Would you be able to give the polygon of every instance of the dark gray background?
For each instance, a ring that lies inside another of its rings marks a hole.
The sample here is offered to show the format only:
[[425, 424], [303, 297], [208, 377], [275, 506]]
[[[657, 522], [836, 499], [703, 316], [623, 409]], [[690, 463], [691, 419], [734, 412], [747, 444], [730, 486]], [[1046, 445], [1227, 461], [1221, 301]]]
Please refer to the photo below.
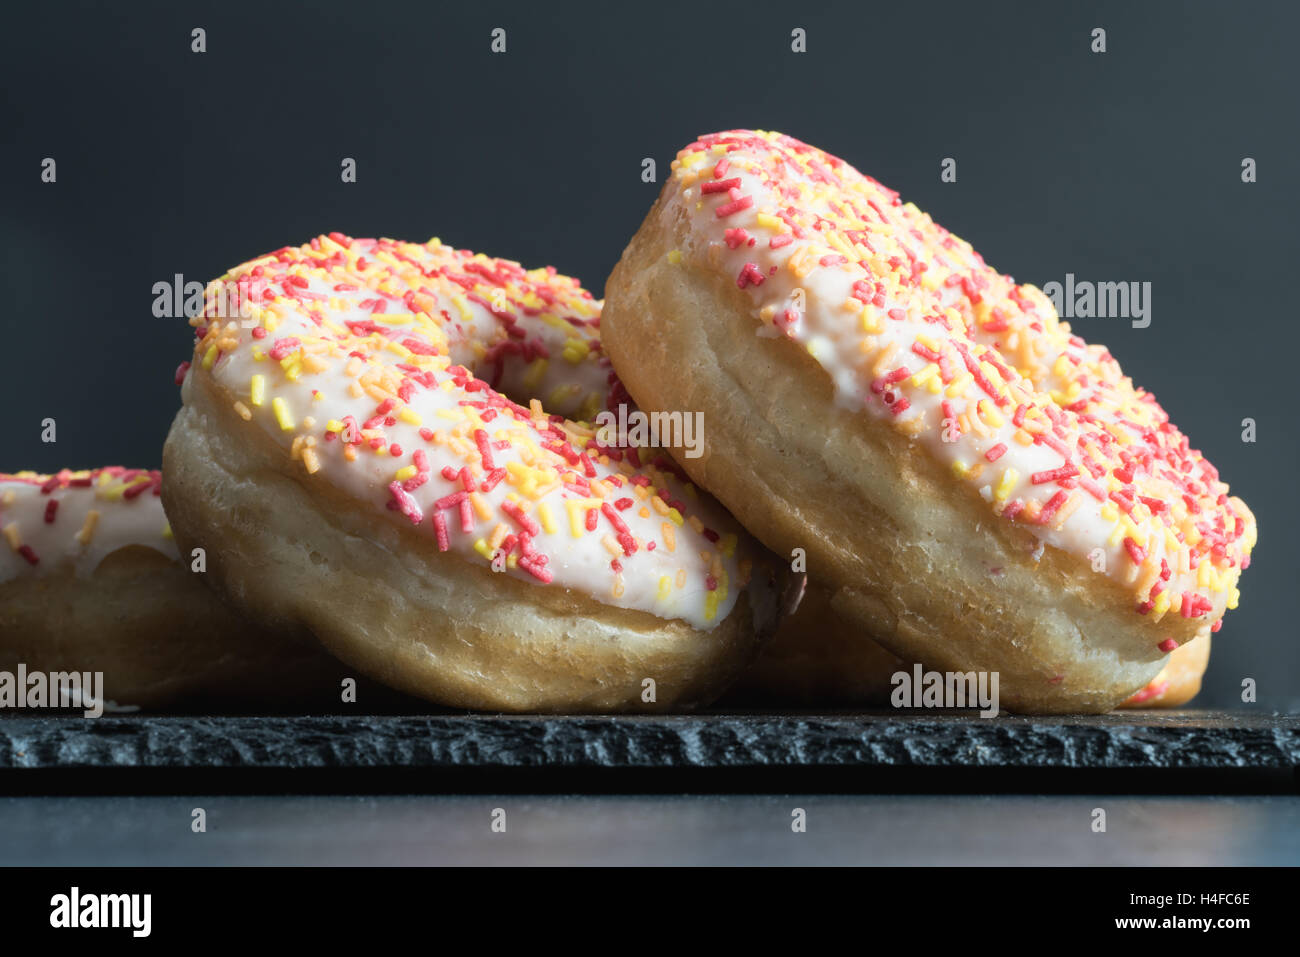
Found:
[[[185, 322], [152, 317], [153, 284], [178, 272], [201, 282], [254, 255], [328, 231], [446, 242], [579, 275], [596, 292], [659, 189], [640, 180], [642, 157], [655, 157], [662, 178], [675, 151], [699, 133], [744, 126], [779, 129], [834, 152], [901, 192], [1020, 280], [1152, 281], [1153, 324], [1139, 331], [1122, 320], [1077, 320], [1078, 333], [1109, 345], [1135, 380], [1150, 389], [1258, 515], [1262, 535], [1238, 611], [1228, 616], [1200, 704], [1234, 705], [1243, 675], [1260, 681], [1260, 709], [1300, 709], [1300, 649], [1296, 640], [1293, 566], [1284, 545], [1297, 534], [1294, 388], [1297, 338], [1289, 280], [1296, 246], [1300, 18], [1293, 4], [1047, 3], [461, 5], [318, 2], [298, 5], [128, 3], [107, 10], [66, 3], [9, 7], [0, 44], [3, 85], [0, 228], [5, 298], [0, 355], [0, 470], [121, 464], [154, 466], [177, 400], [171, 372], [189, 352]], [[1108, 29], [1108, 53], [1089, 52], [1092, 27]], [[1243, 156], [1258, 160], [1259, 183], [1239, 181]], [[358, 183], [340, 183], [342, 157], [357, 158]], [[58, 444], [40, 443], [42, 418], [57, 418]], [[940, 160], [957, 158], [958, 183], [940, 183]], [[208, 53], [190, 53], [190, 29], [206, 28]], [[508, 53], [489, 52], [489, 32], [507, 28]], [[791, 28], [807, 29], [808, 53], [790, 53]], [[58, 183], [40, 183], [40, 161], [57, 159]], [[1258, 443], [1242, 444], [1241, 419], [1258, 421]]]

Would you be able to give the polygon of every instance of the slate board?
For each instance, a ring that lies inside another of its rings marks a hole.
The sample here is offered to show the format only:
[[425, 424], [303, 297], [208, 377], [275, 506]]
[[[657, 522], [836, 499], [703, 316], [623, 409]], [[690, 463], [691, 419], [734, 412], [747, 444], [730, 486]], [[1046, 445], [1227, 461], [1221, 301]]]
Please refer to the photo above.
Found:
[[854, 766], [930, 768], [1083, 768], [1295, 770], [1300, 767], [1300, 715], [1185, 710], [1117, 713], [1103, 716], [1026, 717], [1006, 715], [984, 720], [973, 712], [808, 713], [804, 714], [734, 713], [646, 716], [514, 716], [474, 714], [260, 717], [118, 715], [92, 720], [71, 716], [0, 715], [0, 774], [45, 768], [264, 768], [824, 768]]

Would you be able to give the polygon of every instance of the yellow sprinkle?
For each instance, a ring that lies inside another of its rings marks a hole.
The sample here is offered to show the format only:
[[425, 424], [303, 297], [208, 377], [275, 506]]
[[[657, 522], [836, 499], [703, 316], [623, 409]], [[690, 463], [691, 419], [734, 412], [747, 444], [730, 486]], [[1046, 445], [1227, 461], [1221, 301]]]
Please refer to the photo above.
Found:
[[251, 377], [250, 388], [250, 400], [253, 406], [258, 407], [263, 405], [265, 397], [265, 376], [258, 374]]
[[243, 420], [247, 421], [251, 419], [252, 415], [251, 410], [239, 400], [234, 402], [233, 407], [236, 412]]
[[668, 598], [670, 594], [672, 585], [671, 579], [666, 575], [660, 577], [657, 590], [657, 596], [660, 600], [664, 600]]
[[485, 539], [481, 538], [474, 542], [473, 548], [482, 556], [486, 559], [491, 560], [493, 556], [493, 549], [488, 544]]
[[554, 517], [547, 503], [542, 502], [537, 506], [538, 517], [545, 532], [553, 535], [556, 531], [556, 526]]
[[88, 545], [93, 538], [100, 516], [99, 512], [95, 510], [90, 510], [87, 514], [81, 530], [77, 533], [77, 540], [83, 545]]
[[936, 363], [931, 362], [918, 372], [911, 377], [911, 383], [915, 386], [925, 386], [930, 380], [939, 378], [940, 368]]
[[670, 553], [674, 552], [676, 544], [675, 537], [675, 529], [672, 523], [668, 522], [664, 522], [661, 526], [661, 530], [664, 540], [665, 546]]
[[283, 398], [277, 396], [272, 401], [272, 408], [276, 418], [282, 430], [289, 431], [293, 429], [295, 424], [292, 416]]
[[576, 500], [572, 499], [566, 501], [570, 524], [571, 537], [578, 538], [582, 537], [585, 531], [584, 523], [586, 508], [585, 500]]
[[533, 362], [524, 376], [523, 381], [524, 387], [530, 390], [536, 390], [545, 374], [549, 364], [549, 360], [542, 358]]
[[682, 255], [679, 249], [673, 249], [667, 254], [667, 258], [670, 263], [674, 265], [680, 264], [682, 260]]
[[1016, 470], [1011, 468], [1006, 468], [1003, 472], [994, 492], [995, 500], [1001, 502], [1006, 500], [1015, 484], [1018, 479], [1018, 474]]
[[1226, 606], [1228, 610], [1235, 610], [1238, 606], [1240, 595], [1239, 589], [1234, 587], [1232, 590]]
[[12, 522], [5, 526], [3, 530], [4, 535], [13, 550], [17, 551], [21, 548], [23, 544], [17, 522]]
[[302, 450], [301, 457], [308, 474], [314, 474], [321, 469], [319, 460], [316, 453], [313, 448], [307, 447]]
[[410, 465], [398, 470], [395, 474], [395, 480], [403, 482], [415, 476], [419, 472], [414, 465]]
[[972, 375], [968, 372], [964, 372], [954, 378], [947, 388], [946, 393], [947, 397], [951, 398], [955, 398], [963, 396], [970, 385], [974, 380]]
[[1153, 606], [1154, 620], [1157, 621], [1169, 610], [1170, 604], [1170, 592], [1166, 590], [1160, 593], [1157, 597]]
[[739, 537], [734, 533], [726, 533], [721, 538], [719, 547], [723, 556], [730, 558], [734, 556]]
[[203, 369], [207, 370], [212, 368], [217, 356], [218, 350], [215, 344], [210, 345], [205, 354], [201, 364]]
[[414, 426], [420, 426], [423, 422], [422, 417], [408, 406], [404, 406], [398, 413], [398, 418], [402, 421]]
[[492, 514], [491, 508], [487, 501], [478, 491], [469, 493], [469, 500], [474, 511], [479, 518], [483, 520], [489, 519]]
[[716, 617], [717, 613], [719, 597], [718, 592], [715, 590], [706, 593], [704, 605], [705, 616], [706, 620], [712, 620]]

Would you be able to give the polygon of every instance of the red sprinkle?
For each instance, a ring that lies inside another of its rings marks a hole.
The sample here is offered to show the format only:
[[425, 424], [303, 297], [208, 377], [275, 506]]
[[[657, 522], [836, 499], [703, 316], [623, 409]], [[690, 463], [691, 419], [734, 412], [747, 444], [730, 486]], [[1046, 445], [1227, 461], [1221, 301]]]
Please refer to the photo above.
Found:
[[719, 207], [714, 211], [717, 218], [724, 218], [744, 210], [752, 207], [754, 203], [754, 199], [752, 195], [747, 195], [734, 200]]
[[1031, 483], [1037, 485], [1057, 481], [1078, 475], [1078, 467], [1072, 464], [1066, 464], [1056, 469], [1036, 472], [1031, 475]]
[[388, 488], [396, 503], [398, 508], [413, 524], [418, 525], [423, 519], [423, 513], [415, 499], [406, 491], [398, 481], [394, 481], [389, 484]]
[[474, 433], [474, 438], [481, 455], [483, 468], [491, 472], [495, 468], [489, 437], [485, 430], [481, 429], [476, 429]]
[[518, 503], [506, 500], [502, 505], [502, 510], [517, 522], [530, 536], [536, 536], [541, 533], [541, 528], [537, 521], [527, 514]]
[[701, 185], [701, 192], [704, 194], [726, 192], [741, 185], [741, 181], [738, 177], [724, 180], [715, 180], [706, 182]]

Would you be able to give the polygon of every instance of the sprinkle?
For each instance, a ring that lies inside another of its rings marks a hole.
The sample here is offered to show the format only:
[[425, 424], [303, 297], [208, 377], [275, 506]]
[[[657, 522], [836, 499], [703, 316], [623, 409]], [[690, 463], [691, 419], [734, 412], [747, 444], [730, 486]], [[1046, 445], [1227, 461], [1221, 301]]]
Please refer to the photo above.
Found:
[[394, 481], [389, 484], [388, 489], [394, 500], [398, 510], [414, 525], [419, 525], [423, 520], [424, 514], [413, 497], [403, 489], [400, 482]]
[[1001, 502], [1005, 501], [1018, 480], [1018, 474], [1016, 470], [1011, 468], [1007, 468], [1003, 472], [994, 492], [994, 497], [996, 501]]
[[738, 212], [751, 208], [754, 204], [754, 200], [752, 196], [743, 196], [721, 206], [714, 211], [717, 218], [726, 218]]
[[1057, 491], [1042, 508], [1039, 514], [1038, 523], [1042, 525], [1048, 524], [1057, 511], [1064, 505], [1071, 494], [1063, 489]]
[[272, 399], [272, 408], [276, 419], [282, 431], [289, 431], [295, 428], [295, 422], [283, 398], [278, 396]]
[[96, 510], [88, 511], [82, 526], [76, 537], [78, 542], [83, 546], [87, 545], [93, 540], [100, 517], [100, 513]]
[[510, 501], [506, 501], [501, 505], [502, 510], [519, 524], [522, 529], [535, 537], [541, 532], [541, 526], [531, 516], [527, 515], [519, 505]]
[[1064, 478], [1068, 478], [1078, 474], [1078, 467], [1071, 464], [1067, 464], [1056, 469], [1031, 473], [1031, 483], [1036, 485], [1059, 481]]
[[474, 432], [474, 439], [480, 453], [483, 467], [488, 470], [493, 470], [495, 466], [492, 454], [489, 438], [485, 430], [477, 428]]

